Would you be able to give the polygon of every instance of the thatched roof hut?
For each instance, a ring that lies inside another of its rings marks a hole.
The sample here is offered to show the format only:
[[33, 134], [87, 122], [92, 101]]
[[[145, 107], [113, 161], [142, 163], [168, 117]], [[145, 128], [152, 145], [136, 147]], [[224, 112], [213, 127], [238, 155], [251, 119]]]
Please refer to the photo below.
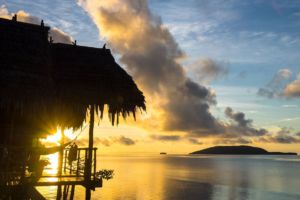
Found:
[[46, 128], [59, 126], [73, 128], [79, 128], [85, 119], [89, 108], [92, 104], [102, 116], [104, 105], [108, 106], [108, 112], [113, 124], [121, 116], [125, 117], [132, 113], [135, 117], [135, 112], [137, 108], [145, 110], [145, 98], [132, 79], [115, 61], [109, 49], [84, 47], [82, 46], [53, 43], [48, 41], [48, 35], [49, 27], [43, 25], [36, 25], [14, 21], [12, 20], [0, 19], [0, 130], [6, 141], [9, 139], [6, 136], [13, 134], [15, 137], [19, 134], [31, 136], [28, 140], [37, 134], [46, 133]]
[[51, 67], [55, 85], [57, 98], [61, 100], [61, 105], [65, 103], [75, 107], [79, 105], [87, 106], [92, 104], [96, 105], [102, 117], [104, 105], [108, 105], [108, 110], [113, 124], [115, 121], [115, 117], [118, 120], [120, 113], [124, 118], [132, 112], [134, 116], [137, 108], [145, 109], [144, 98], [143, 94], [137, 87], [132, 79], [115, 61], [109, 49], [102, 49], [72, 45], [64, 44], [54, 44], [50, 45], [52, 62]]

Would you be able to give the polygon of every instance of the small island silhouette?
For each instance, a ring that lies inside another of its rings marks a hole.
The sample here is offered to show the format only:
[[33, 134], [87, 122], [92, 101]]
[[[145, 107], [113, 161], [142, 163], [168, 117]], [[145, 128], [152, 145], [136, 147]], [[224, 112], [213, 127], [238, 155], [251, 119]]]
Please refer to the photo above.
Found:
[[243, 146], [217, 146], [208, 148], [190, 153], [191, 154], [217, 154], [244, 155], [297, 155], [297, 153], [291, 152], [286, 153], [280, 152], [269, 152], [266, 150], [261, 148], [249, 146], [241, 145]]

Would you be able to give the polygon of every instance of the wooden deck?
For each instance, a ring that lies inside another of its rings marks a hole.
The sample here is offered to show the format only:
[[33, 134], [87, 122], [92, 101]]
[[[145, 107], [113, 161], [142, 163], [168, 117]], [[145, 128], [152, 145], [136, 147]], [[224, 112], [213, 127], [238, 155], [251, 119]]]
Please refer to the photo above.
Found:
[[[84, 179], [84, 177], [59, 177], [61, 178], [53, 177], [43, 177], [39, 179], [39, 181], [33, 186], [47, 186], [72, 185], [79, 185], [84, 186], [87, 184]], [[93, 180], [90, 180], [90, 184], [96, 187], [102, 187], [102, 179], [97, 179]]]
[[[76, 156], [71, 163], [68, 159], [70, 149], [66, 147], [61, 153], [61, 165], [56, 168], [58, 169], [49, 168], [45, 168], [41, 177], [36, 182], [35, 177], [35, 173], [30, 171], [25, 161], [17, 160], [19, 162], [19, 166], [23, 166], [23, 168], [12, 168], [6, 167], [5, 170], [0, 172], [0, 183], [4, 183], [2, 185], [11, 191], [19, 188], [25, 186], [23, 187], [29, 188], [29, 195], [34, 199], [44, 199], [40, 193], [34, 187], [40, 187], [57, 186], [57, 199], [66, 199], [69, 195], [71, 200], [74, 198], [75, 186], [83, 186], [88, 192], [86, 199], [90, 199], [90, 191], [100, 187], [102, 187], [102, 178], [97, 174], [96, 167], [96, 152], [97, 148], [92, 148], [92, 151], [88, 148], [78, 148]], [[14, 161], [15, 159], [12, 158], [8, 160]], [[89, 155], [90, 151], [92, 153]], [[90, 157], [92, 159], [89, 161]]]

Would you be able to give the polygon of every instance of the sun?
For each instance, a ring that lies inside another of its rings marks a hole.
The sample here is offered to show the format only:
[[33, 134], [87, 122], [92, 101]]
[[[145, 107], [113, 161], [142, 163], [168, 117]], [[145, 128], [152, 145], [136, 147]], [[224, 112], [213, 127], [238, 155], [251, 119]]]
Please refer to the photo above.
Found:
[[[57, 131], [55, 134], [49, 135], [44, 139], [40, 139], [41, 143], [47, 147], [59, 146], [61, 142], [62, 135], [62, 131], [61, 129], [57, 129]], [[46, 167], [46, 170], [45, 170], [47, 174], [52, 175], [56, 174], [58, 169], [58, 153], [55, 153], [53, 154], [42, 156], [46, 159], [50, 161], [50, 165]], [[65, 139], [64, 143], [65, 142], [75, 139], [75, 134], [74, 134], [72, 129], [65, 129], [64, 131]]]
[[[50, 144], [60, 145], [61, 140], [62, 136], [62, 131], [61, 129], [57, 129], [57, 132], [55, 134], [49, 135], [44, 139], [41, 139], [41, 141], [43, 144], [47, 144], [52, 143]], [[70, 141], [68, 140], [73, 140], [76, 136], [74, 134], [72, 129], [65, 129], [64, 132], [65, 140]]]

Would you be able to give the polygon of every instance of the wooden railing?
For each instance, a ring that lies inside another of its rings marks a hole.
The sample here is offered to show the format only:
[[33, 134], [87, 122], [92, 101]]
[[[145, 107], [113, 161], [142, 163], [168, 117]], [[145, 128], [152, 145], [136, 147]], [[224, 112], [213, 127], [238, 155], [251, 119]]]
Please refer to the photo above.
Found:
[[[18, 147], [0, 147], [0, 186], [9, 186], [22, 184], [22, 181], [30, 177], [30, 173], [28, 173], [28, 160], [29, 152], [28, 148]], [[68, 158], [70, 150], [69, 148], [65, 148], [63, 152], [62, 174], [58, 176], [59, 175], [51, 175], [51, 177], [82, 177], [88, 181], [93, 181], [97, 180], [96, 173], [96, 154], [97, 148], [93, 148], [91, 152], [92, 152], [92, 159], [91, 166], [92, 164], [91, 173], [91, 177], [85, 177], [86, 173], [85, 169], [87, 169], [88, 158], [89, 148], [78, 148], [77, 153], [76, 160], [69, 162]], [[42, 177], [49, 177], [50, 175], [43, 174]]]
[[[85, 175], [85, 171], [87, 163], [88, 157], [89, 148], [78, 148], [77, 151], [77, 159], [70, 163], [68, 159], [69, 153], [70, 153], [70, 149], [68, 147], [66, 150], [65, 148], [63, 155], [63, 164], [62, 166], [63, 170], [62, 176], [67, 175], [73, 175], [79, 177], [84, 177]], [[93, 160], [92, 161], [91, 180], [95, 180], [96, 176], [96, 154], [97, 148], [93, 148], [92, 151], [92, 156]]]

